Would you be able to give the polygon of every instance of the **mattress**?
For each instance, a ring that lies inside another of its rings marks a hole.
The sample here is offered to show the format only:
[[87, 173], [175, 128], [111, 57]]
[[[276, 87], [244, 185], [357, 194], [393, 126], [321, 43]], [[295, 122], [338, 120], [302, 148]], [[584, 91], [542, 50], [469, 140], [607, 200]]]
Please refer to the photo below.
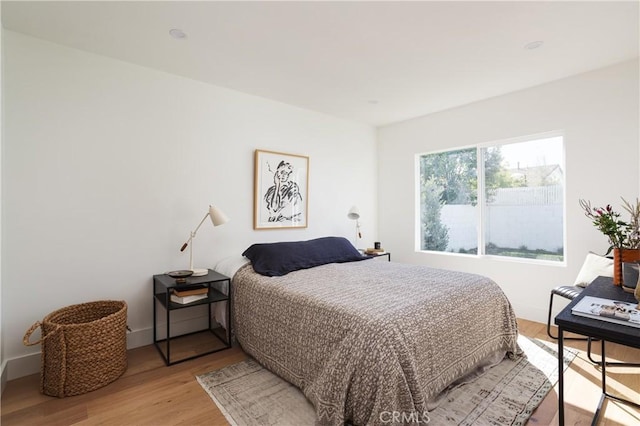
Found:
[[421, 266], [367, 260], [362, 262], [334, 263], [292, 272], [280, 277], [266, 277], [255, 272], [251, 264], [244, 265], [234, 274], [232, 296], [234, 333], [243, 350], [269, 369], [302, 390], [315, 407], [319, 424], [338, 425], [348, 421], [358, 425], [388, 424], [388, 412], [399, 412], [421, 416], [427, 413], [430, 401], [452, 384], [497, 354], [518, 354], [516, 317], [509, 301], [496, 283], [484, 276]]

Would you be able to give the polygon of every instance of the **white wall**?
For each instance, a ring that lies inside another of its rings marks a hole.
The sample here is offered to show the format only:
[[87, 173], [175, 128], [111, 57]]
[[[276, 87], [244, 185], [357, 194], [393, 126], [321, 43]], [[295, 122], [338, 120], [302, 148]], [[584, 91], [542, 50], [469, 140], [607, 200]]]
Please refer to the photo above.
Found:
[[[577, 202], [581, 198], [589, 199], [596, 205], [612, 204], [620, 206], [620, 195], [628, 199], [638, 197], [639, 149], [639, 68], [636, 60], [570, 78], [378, 129], [379, 189], [378, 195], [380, 238], [387, 250], [393, 251], [394, 260], [486, 274], [500, 284], [516, 309], [517, 316], [545, 322], [550, 288], [562, 284], [572, 284], [588, 251], [604, 253], [607, 247], [606, 240], [583, 215]], [[566, 266], [551, 266], [485, 258], [415, 252], [415, 193], [414, 158], [417, 153], [454, 148], [556, 130], [565, 131], [567, 227]]]
[[[39, 347], [23, 347], [22, 336], [30, 325], [56, 309], [75, 303], [101, 299], [122, 299], [128, 302], [128, 325], [142, 337], [135, 344], [151, 343], [152, 312], [151, 275], [187, 267], [189, 258], [178, 250], [212, 203], [220, 207], [232, 220], [222, 227], [202, 226], [194, 243], [195, 267], [213, 266], [222, 257], [238, 255], [253, 242], [306, 239], [329, 235], [353, 236], [353, 223], [345, 215], [354, 203], [360, 207], [365, 242], [376, 240], [376, 165], [375, 130], [370, 127], [38, 40], [5, 30], [4, 68], [5, 130], [3, 165], [3, 300], [5, 357], [10, 360], [9, 377], [16, 377], [30, 370], [21, 357], [39, 351]], [[266, 149], [310, 156], [309, 226], [306, 230], [253, 231], [252, 225], [253, 191], [253, 150]]]
[[[2, 196], [2, 187], [3, 183], [2, 176], [2, 162], [3, 140], [3, 125], [4, 121], [2, 105], [3, 101], [2, 88], [2, 54], [3, 50], [2, 47], [3, 41], [2, 37], [4, 30], [0, 24], [0, 396], [5, 388], [7, 377], [5, 374], [5, 369], [6, 365], [4, 353], [4, 326], [2, 304], [3, 299], [2, 294], [3, 283], [2, 278], [2, 214], [3, 207]], [[2, 8], [0, 6], [0, 21], [1, 23], [2, 16], [1, 12]]]

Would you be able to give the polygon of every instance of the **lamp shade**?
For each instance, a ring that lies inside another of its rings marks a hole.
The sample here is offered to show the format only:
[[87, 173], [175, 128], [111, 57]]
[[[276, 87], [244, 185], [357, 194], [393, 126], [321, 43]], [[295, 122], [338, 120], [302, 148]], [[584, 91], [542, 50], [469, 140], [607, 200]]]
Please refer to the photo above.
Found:
[[357, 206], [353, 206], [349, 211], [347, 217], [348, 215], [348, 218], [353, 220], [357, 220], [361, 217], [360, 216], [359, 210]]
[[214, 226], [218, 226], [223, 224], [229, 221], [230, 220], [226, 214], [216, 207], [210, 205], [209, 208], [209, 215]]

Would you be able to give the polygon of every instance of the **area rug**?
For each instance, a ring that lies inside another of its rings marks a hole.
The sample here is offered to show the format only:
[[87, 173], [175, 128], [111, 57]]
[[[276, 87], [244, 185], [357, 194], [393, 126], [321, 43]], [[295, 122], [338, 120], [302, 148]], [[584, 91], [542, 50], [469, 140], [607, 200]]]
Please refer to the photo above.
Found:
[[[555, 344], [519, 336], [518, 342], [527, 356], [514, 359], [505, 359], [474, 380], [451, 390], [442, 399], [438, 407], [428, 413], [430, 425], [524, 425], [536, 408], [558, 380], [558, 364]], [[315, 424], [315, 413], [313, 407], [298, 389], [262, 367], [252, 358], [236, 364], [198, 376], [197, 380], [217, 405], [231, 425], [244, 426], [280, 425], [302, 426]], [[565, 348], [564, 360], [565, 370], [576, 355], [576, 351]]]

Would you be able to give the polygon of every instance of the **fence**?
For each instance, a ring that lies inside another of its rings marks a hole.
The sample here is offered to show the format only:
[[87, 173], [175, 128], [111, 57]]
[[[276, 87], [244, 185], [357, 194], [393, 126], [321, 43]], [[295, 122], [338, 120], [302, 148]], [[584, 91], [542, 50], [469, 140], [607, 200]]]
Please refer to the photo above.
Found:
[[496, 190], [494, 195], [490, 197], [489, 206], [506, 205], [512, 206], [517, 205], [545, 205], [545, 206], [557, 204], [562, 205], [563, 201], [563, 189], [561, 185], [555, 185], [551, 186], [528, 187], [508, 188], [501, 188]]
[[[540, 249], [550, 251], [555, 251], [563, 247], [563, 195], [561, 186], [546, 186], [548, 187], [508, 188], [497, 190], [485, 211], [485, 241], [499, 247], [518, 248], [523, 246], [531, 250]], [[469, 205], [444, 205], [441, 212], [441, 221], [449, 230], [449, 242], [446, 250], [457, 252], [461, 249], [467, 250], [477, 247], [477, 207]]]

